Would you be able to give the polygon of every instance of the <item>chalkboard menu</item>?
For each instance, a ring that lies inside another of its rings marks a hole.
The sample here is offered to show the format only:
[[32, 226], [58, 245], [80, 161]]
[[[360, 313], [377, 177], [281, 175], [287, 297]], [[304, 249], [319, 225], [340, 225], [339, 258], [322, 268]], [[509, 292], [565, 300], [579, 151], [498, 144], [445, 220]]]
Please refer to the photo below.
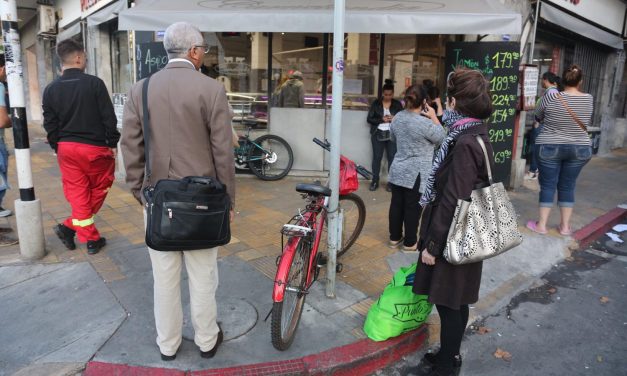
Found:
[[137, 79], [138, 81], [151, 75], [165, 67], [168, 62], [168, 57], [162, 42], [150, 42], [146, 43], [140, 43], [136, 45]]
[[495, 170], [493, 174], [495, 180], [509, 184], [511, 172], [512, 152], [514, 140], [514, 132], [516, 112], [518, 101], [520, 46], [518, 42], [453, 42], [447, 43], [446, 54], [446, 75], [459, 66], [480, 70], [489, 81], [494, 111], [488, 120], [489, 138], [494, 150]]

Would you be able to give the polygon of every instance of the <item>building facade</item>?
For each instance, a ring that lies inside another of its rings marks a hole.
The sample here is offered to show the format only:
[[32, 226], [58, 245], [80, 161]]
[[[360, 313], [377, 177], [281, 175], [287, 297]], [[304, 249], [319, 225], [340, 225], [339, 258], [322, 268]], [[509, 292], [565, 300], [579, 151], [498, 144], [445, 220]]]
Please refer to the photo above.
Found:
[[[365, 119], [368, 106], [378, 97], [384, 79], [394, 79], [397, 98], [410, 85], [428, 79], [434, 82], [444, 97], [447, 42], [472, 41], [520, 41], [520, 63], [536, 64], [540, 73], [551, 71], [558, 74], [571, 63], [582, 65], [586, 74], [583, 89], [595, 96], [595, 113], [591, 132], [596, 152], [605, 153], [618, 145], [617, 138], [625, 119], [625, 55], [624, 50], [626, 2], [619, 0], [479, 0], [520, 14], [521, 24], [519, 34], [487, 33], [467, 27], [461, 34], [459, 25], [449, 22], [445, 12], [440, 20], [434, 18], [435, 31], [428, 34], [405, 33], [402, 29], [389, 28], [389, 32], [364, 32], [379, 25], [364, 26], [364, 31], [345, 34], [345, 57], [342, 138], [342, 152], [368, 167], [371, 157], [370, 137]], [[236, 115], [234, 121], [236, 128], [243, 129], [250, 126], [285, 137], [295, 152], [294, 170], [306, 173], [328, 169], [325, 153], [310, 141], [314, 137], [325, 137], [330, 121], [332, 57], [332, 34], [307, 31], [246, 31], [246, 17], [233, 19], [231, 30], [202, 32], [210, 50], [205, 56], [202, 72], [223, 82]], [[53, 52], [56, 42], [66, 38], [75, 38], [85, 44], [89, 60], [88, 72], [103, 78], [117, 107], [121, 111], [125, 94], [134, 82], [162, 68], [168, 61], [162, 46], [163, 27], [119, 30], [120, 14], [142, 8], [143, 0], [62, 0], [33, 2], [30, 7], [37, 14], [20, 26], [29, 101], [29, 119], [41, 122], [41, 94], [44, 87], [59, 74], [59, 64]], [[306, 107], [297, 109], [276, 107], [273, 102], [276, 90], [290, 73], [302, 71]], [[528, 113], [518, 111], [516, 131], [512, 139], [512, 186], [516, 186], [524, 173], [526, 152], [525, 134], [532, 120]], [[40, 14], [47, 9], [43, 5], [55, 7], [56, 26], [55, 32], [42, 32]], [[182, 1], [176, 5], [182, 9], [198, 2]], [[168, 10], [164, 8], [163, 19], [169, 20]], [[542, 95], [538, 82], [537, 95]]]

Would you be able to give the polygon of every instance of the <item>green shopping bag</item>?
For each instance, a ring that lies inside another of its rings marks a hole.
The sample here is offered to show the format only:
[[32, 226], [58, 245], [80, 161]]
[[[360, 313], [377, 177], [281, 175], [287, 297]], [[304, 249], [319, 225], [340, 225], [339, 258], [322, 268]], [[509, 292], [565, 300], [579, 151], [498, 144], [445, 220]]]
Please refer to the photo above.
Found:
[[402, 334], [417, 328], [426, 320], [432, 309], [432, 304], [427, 302], [428, 295], [417, 295], [412, 292], [412, 287], [417, 265], [415, 263], [407, 267], [402, 267], [397, 271], [392, 280], [386, 287], [376, 303], [371, 306], [367, 315], [364, 325], [364, 331], [371, 340], [378, 341], [383, 341]]

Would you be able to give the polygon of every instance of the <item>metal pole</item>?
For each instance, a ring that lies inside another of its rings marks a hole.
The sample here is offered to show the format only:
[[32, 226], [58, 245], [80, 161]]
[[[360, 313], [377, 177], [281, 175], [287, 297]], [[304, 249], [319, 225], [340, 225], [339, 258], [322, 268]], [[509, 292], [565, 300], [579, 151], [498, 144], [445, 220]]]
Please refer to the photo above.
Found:
[[384, 76], [385, 54], [385, 42], [386, 34], [380, 34], [379, 57], [379, 68], [378, 73], [379, 71], [377, 95], [379, 97], [383, 96], [382, 95], [382, 88], [384, 80]]
[[329, 34], [324, 32], [323, 37], [323, 44], [322, 67], [322, 73], [321, 96], [321, 100], [322, 106], [326, 114], [327, 106], [327, 100], [328, 94], [327, 96], [328, 78], [328, 67], [329, 61], [328, 63], [329, 47]]
[[537, 26], [541, 1], [539, 0], [536, 3], [535, 16], [534, 21], [532, 38], [530, 48], [528, 59], [528, 64], [533, 64], [533, 59], [535, 43], [536, 38]]
[[267, 33], [268, 44], [267, 49], [268, 56], [267, 61], [267, 78], [268, 82], [267, 89], [267, 102], [268, 104], [267, 109], [267, 113], [270, 114], [270, 108], [269, 104], [271, 100], [275, 88], [274, 85], [274, 78], [272, 66], [273, 61], [273, 33], [269, 32], [271, 33]]
[[41, 208], [41, 203], [35, 197], [32, 175], [27, 122], [25, 106], [22, 57], [18, 27], [17, 7], [15, 0], [1, 0], [0, 5], [0, 16], [4, 45], [7, 77], [15, 151], [16, 164], [20, 197], [15, 203], [16, 219], [21, 256], [31, 259], [41, 259], [45, 254], [45, 249]]
[[339, 200], [339, 172], [341, 137], [341, 122], [343, 97], [344, 45], [344, 34], [345, 0], [335, 0], [334, 19], [333, 56], [332, 101], [331, 124], [330, 141], [331, 145], [330, 156], [330, 186], [332, 193], [330, 199], [329, 210], [328, 248], [329, 256], [327, 266], [327, 275], [326, 296], [331, 298], [335, 296], [336, 257], [337, 251], [341, 246], [338, 232], [339, 226], [338, 204]]

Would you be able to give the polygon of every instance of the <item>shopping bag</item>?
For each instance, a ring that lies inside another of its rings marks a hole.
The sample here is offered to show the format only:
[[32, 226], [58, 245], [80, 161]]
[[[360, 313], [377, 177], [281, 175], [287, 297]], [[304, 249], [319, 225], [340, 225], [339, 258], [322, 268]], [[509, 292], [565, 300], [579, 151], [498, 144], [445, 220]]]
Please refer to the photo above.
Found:
[[358, 190], [359, 184], [356, 167], [355, 163], [351, 160], [341, 155], [340, 158], [340, 182], [339, 195], [345, 195]]
[[412, 292], [412, 287], [417, 265], [415, 263], [407, 267], [402, 267], [397, 271], [392, 280], [386, 287], [376, 303], [371, 306], [366, 318], [364, 325], [364, 331], [369, 338], [375, 341], [383, 341], [415, 329], [422, 325], [431, 312], [433, 305], [427, 302], [428, 295], [417, 295]]

